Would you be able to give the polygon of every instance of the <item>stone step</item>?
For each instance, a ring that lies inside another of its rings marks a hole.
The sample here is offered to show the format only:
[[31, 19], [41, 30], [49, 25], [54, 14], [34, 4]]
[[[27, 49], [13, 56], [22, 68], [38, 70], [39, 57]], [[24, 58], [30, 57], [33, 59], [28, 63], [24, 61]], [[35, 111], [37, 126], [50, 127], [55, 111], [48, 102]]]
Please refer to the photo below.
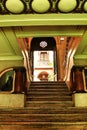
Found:
[[42, 85], [51, 85], [49, 84], [54, 85], [65, 85], [66, 84], [65, 81], [57, 81], [59, 82], [55, 81], [31, 81], [31, 85], [37, 85], [35, 84]]
[[65, 97], [63, 98], [68, 97], [72, 98], [70, 97], [72, 96], [68, 93], [61, 93], [63, 94], [59, 93], [55, 95], [56, 94], [51, 94], [45, 93], [47, 94], [40, 93], [42, 94], [36, 93], [37, 94], [28, 93], [27, 97], [25, 98], [36, 98], [34, 97], [39, 98], [55, 98], [59, 97], [57, 98], [61, 97]]
[[15, 122], [11, 122], [11, 125], [8, 121], [6, 125], [6, 122], [3, 122], [0, 124], [1, 130], [87, 130], [87, 122], [80, 122], [82, 123], [78, 122], [71, 122], [73, 123], [69, 122], [71, 123], [67, 122], [22, 122], [24, 123], [20, 122], [16, 123], [17, 122], [13, 123]]
[[[38, 114], [75, 114], [73, 113], [82, 114], [86, 114], [87, 116], [87, 108], [83, 108], [85, 109], [81, 108], [69, 107], [64, 108], [66, 107], [60, 107], [62, 106], [56, 107], [55, 106], [53, 107], [47, 106], [49, 107], [43, 107], [45, 108], [41, 107], [27, 107], [25, 111], [19, 110], [23, 112], [21, 113], [26, 113], [26, 112], [31, 114], [35, 114], [33, 113]], [[14, 111], [13, 112], [14, 114]]]
[[63, 88], [59, 87], [42, 87], [36, 86], [38, 87], [30, 87], [29, 91], [69, 91], [69, 89], [67, 88], [61, 87]]
[[50, 107], [57, 107], [62, 106], [60, 107], [65, 107], [70, 106], [68, 107], [72, 106], [73, 106], [73, 105], [72, 101], [27, 101], [26, 106], [33, 107], [39, 107], [37, 106], [42, 107], [44, 107], [45, 108], [49, 106]]
[[33, 92], [31, 91], [27, 93], [27, 97], [29, 95], [61, 95], [61, 96], [65, 95], [69, 95], [71, 93], [67, 92], [56, 92], [58, 91], [54, 92], [50, 92], [48, 91], [44, 92], [34, 91]]
[[64, 93], [63, 94], [59, 93], [54, 95], [53, 94], [43, 93], [45, 94], [41, 93], [37, 93], [33, 94], [31, 93], [27, 95], [26, 99], [27, 101], [30, 100], [36, 100], [34, 101], [38, 100], [36, 101], [40, 100], [38, 101], [42, 100], [46, 101], [44, 100], [48, 101], [47, 100], [49, 101], [52, 100], [50, 101], [54, 100], [58, 100], [56, 101], [61, 100], [72, 100], [72, 96], [71, 98], [70, 94]]
[[29, 97], [27, 97], [26, 100], [29, 101], [46, 101], [44, 100], [49, 101], [71, 101], [73, 99], [69, 96], [62, 96], [64, 97], [60, 96], [62, 97], [58, 96], [57, 97], [55, 96], [56, 97], [50, 96], [42, 96], [44, 97], [40, 96], [32, 96], [34, 97], [31, 96]]
[[5, 123], [10, 122], [10, 123], [12, 122], [16, 123], [14, 122], [79, 122], [77, 121], [82, 122], [87, 122], [87, 115], [82, 113], [80, 114], [75, 113], [77, 114], [73, 113], [75, 114], [12, 114], [8, 113], [10, 114], [0, 114], [0, 122], [7, 122]]
[[71, 93], [67, 92], [61, 92], [63, 93], [59, 92], [37, 92], [37, 90], [35, 94], [35, 92], [29, 92], [27, 93], [27, 97], [31, 95], [33, 96], [37, 96], [35, 95], [40, 96], [38, 95], [46, 96], [44, 95], [48, 96], [46, 95], [50, 96], [54, 96], [54, 97], [58, 95], [59, 96], [71, 96]]
[[52, 93], [54, 94], [50, 93], [34, 93], [36, 94], [32, 93], [29, 93], [26, 98], [28, 100], [30, 98], [46, 98], [53, 99], [60, 98], [58, 99], [62, 98], [60, 99], [68, 98], [72, 99], [73, 98], [69, 95], [71, 94], [65, 93], [61, 94], [61, 93], [56, 94], [58, 93]]
[[49, 107], [49, 106], [45, 108], [42, 108], [38, 106], [39, 107], [32, 107], [18, 108], [13, 109], [11, 108], [0, 108], [0, 114], [9, 114], [7, 113], [14, 114], [75, 114], [73, 113], [80, 114], [86, 114], [87, 116], [87, 108], [85, 107], [86, 108], [82, 108], [76, 107], [78, 108], [74, 107], [59, 107], [61, 106], [57, 107], [53, 106], [55, 107]]
[[49, 93], [51, 92], [47, 93], [49, 92], [43, 93], [39, 92], [41, 93], [37, 92], [38, 93], [30, 92], [32, 93], [28, 93], [27, 97], [42, 97], [43, 99], [44, 95], [46, 97], [50, 96], [48, 97], [55, 97], [53, 98], [57, 97], [61, 97], [65, 96], [63, 97], [67, 96], [71, 97], [72, 96], [68, 93], [63, 92], [65, 93]]
[[58, 83], [54, 84], [44, 84], [38, 83], [40, 84], [31, 84], [30, 87], [34, 87], [38, 88], [36, 87], [47, 88], [45, 87], [50, 88], [48, 87], [55, 88], [59, 88], [57, 87], [62, 88], [67, 88], [67, 85], [65, 84], [56, 84]]
[[66, 91], [64, 92], [69, 92], [69, 90], [68, 89], [60, 88], [51, 88], [53, 89], [49, 88], [51, 89], [46, 88], [42, 89], [44, 88], [32, 88], [27, 92], [33, 92], [33, 91], [37, 92], [35, 91], [40, 92], [48, 92], [46, 91], [53, 92], [61, 92]]
[[66, 84], [64, 83], [65, 84], [53, 83], [43, 83], [39, 82], [41, 83], [34, 83], [30, 85], [30, 88], [68, 88]]
[[65, 84], [31, 84], [30, 87], [38, 87], [47, 88], [45, 87], [50, 88], [48, 87], [54, 88], [55, 87], [56, 88], [60, 87], [58, 88], [67, 88], [67, 85]]

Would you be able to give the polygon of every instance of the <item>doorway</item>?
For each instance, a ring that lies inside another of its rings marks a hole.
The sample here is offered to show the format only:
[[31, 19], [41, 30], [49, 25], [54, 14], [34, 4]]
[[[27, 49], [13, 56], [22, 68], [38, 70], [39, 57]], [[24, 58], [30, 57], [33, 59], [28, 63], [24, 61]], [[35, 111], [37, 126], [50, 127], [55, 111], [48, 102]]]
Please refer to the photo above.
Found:
[[54, 38], [52, 37], [41, 37], [39, 38], [33, 38], [31, 42], [31, 49], [32, 65], [32, 69], [33, 81], [57, 81], [57, 68], [56, 66], [55, 68], [56, 62], [57, 61], [56, 58], [57, 58], [56, 55], [56, 43]]

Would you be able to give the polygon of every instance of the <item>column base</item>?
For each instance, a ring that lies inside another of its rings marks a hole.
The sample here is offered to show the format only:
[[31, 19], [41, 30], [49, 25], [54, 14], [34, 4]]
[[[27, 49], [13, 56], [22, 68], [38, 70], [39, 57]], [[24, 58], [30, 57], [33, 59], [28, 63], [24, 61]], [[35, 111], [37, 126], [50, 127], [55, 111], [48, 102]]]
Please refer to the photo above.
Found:
[[0, 107], [4, 107], [13, 108], [21, 108], [25, 106], [25, 95], [23, 94], [18, 94], [4, 93], [0, 93]]
[[71, 96], [73, 97], [74, 105], [76, 107], [87, 107], [87, 93], [75, 93]]

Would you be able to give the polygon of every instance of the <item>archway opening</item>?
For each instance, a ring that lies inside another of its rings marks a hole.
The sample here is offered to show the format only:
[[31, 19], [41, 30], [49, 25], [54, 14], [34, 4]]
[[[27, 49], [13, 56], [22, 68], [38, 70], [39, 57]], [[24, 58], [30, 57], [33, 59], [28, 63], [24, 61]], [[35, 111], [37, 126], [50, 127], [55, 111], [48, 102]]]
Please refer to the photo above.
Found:
[[33, 38], [31, 42], [31, 48], [32, 64], [33, 67], [32, 68], [33, 81], [56, 81], [57, 79], [57, 75], [55, 73], [57, 72], [57, 68], [56, 69], [55, 64], [57, 67], [56, 63], [56, 43], [54, 38], [52, 37], [42, 37], [38, 38]]

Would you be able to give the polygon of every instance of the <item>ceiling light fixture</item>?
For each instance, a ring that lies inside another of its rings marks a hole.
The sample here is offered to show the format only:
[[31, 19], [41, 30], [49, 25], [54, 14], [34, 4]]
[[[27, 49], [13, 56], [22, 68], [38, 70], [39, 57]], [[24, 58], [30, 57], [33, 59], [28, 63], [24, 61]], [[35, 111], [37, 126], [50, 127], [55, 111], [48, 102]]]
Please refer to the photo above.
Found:
[[45, 41], [41, 41], [40, 43], [40, 47], [45, 48], [47, 46], [47, 42]]

